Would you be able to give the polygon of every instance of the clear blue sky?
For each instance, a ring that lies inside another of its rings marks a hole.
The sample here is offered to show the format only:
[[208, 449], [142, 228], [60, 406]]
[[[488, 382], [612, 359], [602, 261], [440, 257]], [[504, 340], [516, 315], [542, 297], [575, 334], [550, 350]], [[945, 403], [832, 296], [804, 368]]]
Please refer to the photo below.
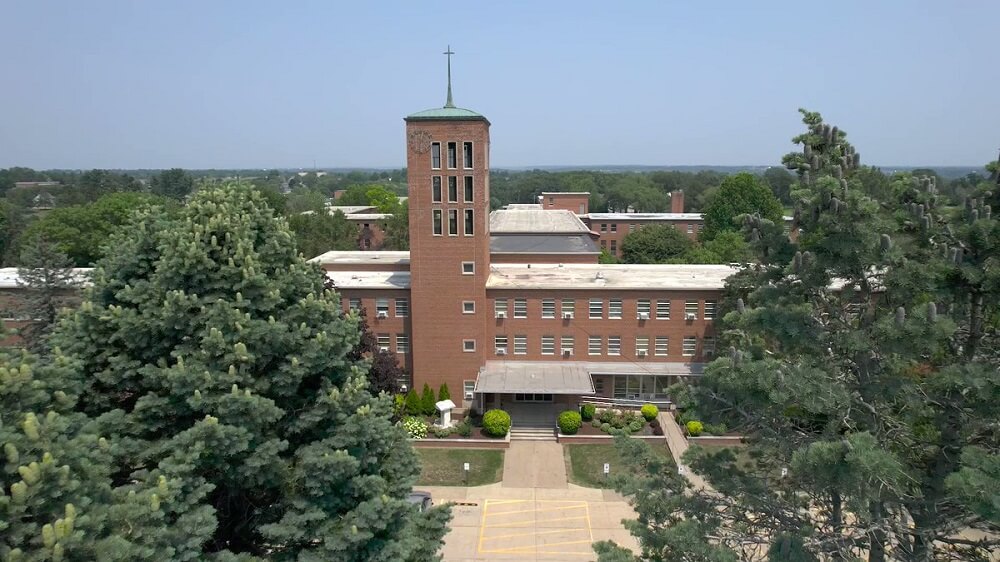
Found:
[[865, 162], [883, 165], [979, 165], [995, 158], [1000, 141], [1000, 51], [997, 41], [1000, 7], [998, 0], [686, 2], [539, 1], [463, 2], [132, 1], [2, 0], [0, 14], [0, 166], [21, 165], [39, 168], [290, 167], [394, 167], [405, 164], [404, 116], [445, 102], [445, 45], [452, 44], [455, 104], [482, 112], [492, 121], [492, 166], [639, 164], [774, 164], [792, 147], [788, 139], [799, 132], [797, 107], [813, 108], [848, 132]]

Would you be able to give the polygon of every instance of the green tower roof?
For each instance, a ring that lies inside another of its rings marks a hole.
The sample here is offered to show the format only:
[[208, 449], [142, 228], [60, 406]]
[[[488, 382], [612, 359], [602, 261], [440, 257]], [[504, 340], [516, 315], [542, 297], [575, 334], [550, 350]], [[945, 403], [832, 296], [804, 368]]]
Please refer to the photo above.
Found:
[[418, 112], [407, 116], [404, 120], [477, 120], [488, 121], [483, 115], [468, 109], [460, 108], [456, 107], [453, 102], [451, 82], [451, 66], [450, 62], [452, 53], [449, 46], [444, 54], [448, 56], [447, 75], [448, 79], [446, 104], [440, 108], [434, 108]]

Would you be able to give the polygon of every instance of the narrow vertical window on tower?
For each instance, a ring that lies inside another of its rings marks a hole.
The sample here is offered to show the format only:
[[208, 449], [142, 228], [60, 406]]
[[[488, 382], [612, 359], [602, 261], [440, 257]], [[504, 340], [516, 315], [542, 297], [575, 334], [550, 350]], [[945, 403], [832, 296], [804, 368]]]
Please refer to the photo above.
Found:
[[436, 209], [432, 211], [433, 235], [442, 235], [442, 210]]
[[448, 210], [448, 234], [451, 236], [458, 236], [458, 210], [454, 209]]
[[448, 202], [454, 203], [458, 202], [457, 177], [451, 175], [448, 179]]
[[441, 169], [441, 144], [438, 142], [436, 142], [431, 144], [431, 165], [432, 169]]
[[464, 209], [464, 234], [468, 236], [474, 235], [474, 209]]
[[436, 203], [442, 202], [442, 180], [441, 176], [432, 176], [432, 201]]
[[473, 142], [463, 142], [463, 167], [466, 169], [473, 169]]
[[457, 142], [447, 142], [447, 168], [452, 169], [457, 168]]
[[473, 180], [473, 176], [464, 176], [464, 203], [472, 203], [474, 198]]

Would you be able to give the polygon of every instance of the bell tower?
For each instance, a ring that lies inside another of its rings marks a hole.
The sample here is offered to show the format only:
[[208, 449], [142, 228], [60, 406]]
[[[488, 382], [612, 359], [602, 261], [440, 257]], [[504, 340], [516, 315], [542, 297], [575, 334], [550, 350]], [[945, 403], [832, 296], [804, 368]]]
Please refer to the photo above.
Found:
[[453, 401], [467, 407], [471, 401], [463, 399], [465, 383], [475, 381], [493, 339], [486, 340], [487, 315], [491, 314], [486, 299], [485, 287], [490, 267], [489, 200], [489, 122], [482, 114], [454, 106], [451, 82], [451, 49], [446, 50], [448, 77], [446, 102], [443, 107], [418, 112], [406, 117], [412, 325], [412, 359], [413, 383], [418, 392], [426, 381], [436, 392], [442, 383], [448, 384]]

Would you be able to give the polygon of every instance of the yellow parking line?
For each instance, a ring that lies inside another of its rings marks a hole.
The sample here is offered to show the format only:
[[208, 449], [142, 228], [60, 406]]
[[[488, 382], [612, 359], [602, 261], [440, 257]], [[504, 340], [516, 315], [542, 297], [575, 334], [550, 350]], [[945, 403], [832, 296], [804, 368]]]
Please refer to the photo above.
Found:
[[522, 513], [526, 513], [530, 512], [535, 513], [542, 513], [546, 512], [585, 508], [585, 505], [575, 505], [573, 506], [568, 506], [556, 508], [540, 509], [535, 509], [519, 510], [495, 512], [489, 515], [493, 516]]
[[486, 500], [491, 501], [492, 505], [500, 505], [518, 503], [522, 503], [527, 502], [532, 500]]
[[[590, 543], [592, 541], [586, 540], [579, 540], [577, 541], [566, 541], [537, 546], [533, 545], [527, 546], [481, 551], [485, 553], [517, 553], [520, 551], [524, 551], [527, 549], [531, 549], [561, 546], [576, 544]], [[584, 554], [581, 552], [571, 553], [574, 554]], [[552, 552], [543, 552], [547, 554]]]
[[486, 515], [489, 507], [490, 502], [489, 498], [484, 500], [483, 510], [481, 518], [480, 533], [478, 544], [478, 550], [482, 551], [483, 536], [485, 532], [486, 519]]
[[590, 517], [589, 508], [589, 504], [586, 508], [586, 518], [587, 528], [589, 532], [592, 543], [593, 541], [593, 536], [592, 525]]
[[[490, 525], [488, 528], [494, 529], [499, 528], [512, 528], [516, 525], [529, 524], [537, 523], [533, 518], [532, 520], [528, 520], [516, 522], [507, 522], [502, 525]], [[539, 522], [544, 523], [558, 521], [563, 521], [585, 519], [587, 516], [581, 516], [577, 517], [560, 518], [552, 519], [547, 519]]]
[[491, 540], [505, 538], [510, 538], [526, 536], [541, 535], [564, 533], [568, 533], [576, 531], [585, 531], [588, 529], [582, 528], [576, 528], [574, 529], [561, 529], [545, 531], [539, 531], [524, 533], [518, 533], [485, 537], [485, 540]]

